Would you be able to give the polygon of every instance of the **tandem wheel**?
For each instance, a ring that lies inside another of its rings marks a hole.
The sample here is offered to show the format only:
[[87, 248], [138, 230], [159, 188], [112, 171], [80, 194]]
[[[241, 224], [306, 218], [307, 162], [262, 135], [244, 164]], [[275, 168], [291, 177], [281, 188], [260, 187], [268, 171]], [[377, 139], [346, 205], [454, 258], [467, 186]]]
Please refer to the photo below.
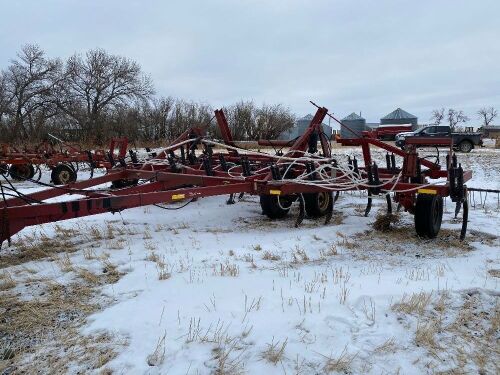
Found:
[[307, 193], [303, 194], [305, 203], [305, 210], [308, 216], [314, 218], [321, 217], [325, 215], [329, 210], [330, 205], [333, 200], [333, 196], [332, 192], [323, 192], [311, 193]]
[[75, 170], [72, 166], [65, 164], [59, 164], [53, 168], [51, 174], [51, 178], [52, 182], [56, 185], [65, 185], [76, 181], [77, 178], [77, 174]]
[[416, 202], [414, 219], [416, 231], [419, 237], [435, 238], [440, 230], [443, 212], [443, 199], [441, 196], [432, 194], [418, 194]]
[[296, 198], [291, 196], [267, 195], [260, 195], [260, 203], [263, 213], [271, 219], [277, 219], [285, 217], [288, 213], [292, 204]]
[[33, 178], [35, 174], [35, 170], [33, 165], [31, 164], [14, 164], [10, 166], [9, 171], [9, 175], [15, 180], [21, 181], [22, 180], [31, 179]]

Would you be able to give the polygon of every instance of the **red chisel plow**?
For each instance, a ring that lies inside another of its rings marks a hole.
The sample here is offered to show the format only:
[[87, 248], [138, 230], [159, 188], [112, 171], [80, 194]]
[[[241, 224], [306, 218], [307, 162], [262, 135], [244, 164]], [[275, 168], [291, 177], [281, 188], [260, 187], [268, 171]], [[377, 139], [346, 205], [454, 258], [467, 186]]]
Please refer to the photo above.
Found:
[[67, 143], [49, 134], [50, 137], [60, 143], [58, 148], [53, 142], [45, 141], [32, 148], [25, 148], [21, 150], [7, 145], [2, 146], [0, 152], [0, 171], [4, 176], [8, 176], [15, 180], [30, 180], [34, 179], [39, 182], [42, 172], [42, 165], [51, 170], [51, 181], [56, 185], [62, 185], [76, 181], [80, 165], [86, 165], [90, 171], [91, 178], [93, 177], [94, 169], [102, 168], [107, 170], [112, 168], [119, 160], [125, 158], [127, 152], [128, 140], [125, 138], [117, 138], [110, 140], [109, 151], [101, 150], [82, 150], [79, 146]]
[[[142, 163], [121, 163], [105, 175], [84, 181], [71, 183], [28, 194], [21, 194], [8, 184], [2, 183], [3, 202], [1, 207], [0, 240], [5, 241], [25, 227], [109, 212], [116, 212], [135, 207], [168, 203], [219, 195], [229, 195], [228, 203], [234, 203], [234, 194], [259, 195], [262, 212], [271, 219], [285, 218], [293, 205], [298, 205], [298, 215], [295, 221], [297, 227], [305, 217], [323, 217], [326, 225], [331, 219], [334, 205], [340, 192], [366, 190], [368, 197], [365, 215], [370, 212], [372, 200], [375, 196], [386, 196], [388, 213], [392, 212], [393, 201], [415, 217], [415, 228], [418, 236], [430, 238], [436, 237], [440, 229], [443, 210], [443, 197], [449, 196], [457, 205], [457, 212], [463, 205], [463, 220], [461, 238], [465, 236], [468, 212], [466, 183], [471, 177], [471, 172], [462, 170], [454, 154], [450, 152], [446, 170], [437, 164], [418, 156], [415, 145], [404, 151], [364, 134], [353, 139], [337, 141], [345, 145], [361, 146], [364, 165], [358, 165], [358, 160], [349, 158], [346, 163], [332, 155], [329, 140], [322, 130], [322, 122], [327, 115], [337, 120], [323, 107], [318, 107], [317, 111], [303, 135], [294, 141], [258, 141], [262, 145], [270, 144], [286, 147], [282, 153], [274, 154], [240, 149], [235, 144], [222, 109], [214, 112], [224, 141], [216, 141], [205, 136], [205, 128], [193, 128], [185, 132], [154, 158]], [[372, 147], [386, 151], [385, 165], [377, 165], [372, 159]], [[46, 200], [67, 194], [76, 194], [84, 197], [52, 204]], [[113, 188], [99, 189], [94, 187], [111, 182]], [[403, 161], [397, 165], [396, 158]]]

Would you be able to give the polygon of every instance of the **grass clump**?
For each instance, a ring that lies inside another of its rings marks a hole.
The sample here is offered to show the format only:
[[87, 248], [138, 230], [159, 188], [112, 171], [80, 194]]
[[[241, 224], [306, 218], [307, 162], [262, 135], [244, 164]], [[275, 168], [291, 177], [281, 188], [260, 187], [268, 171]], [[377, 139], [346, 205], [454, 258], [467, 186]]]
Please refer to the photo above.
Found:
[[284, 353], [287, 345], [287, 338], [282, 342], [274, 342], [274, 337], [270, 344], [266, 344], [267, 348], [261, 352], [261, 358], [275, 365], [279, 362], [281, 362], [284, 357]]
[[375, 230], [383, 232], [387, 232], [391, 231], [395, 229], [395, 225], [399, 224], [400, 220], [400, 218], [399, 214], [387, 213], [383, 214], [379, 213], [376, 218], [376, 219], [372, 224], [372, 226]]

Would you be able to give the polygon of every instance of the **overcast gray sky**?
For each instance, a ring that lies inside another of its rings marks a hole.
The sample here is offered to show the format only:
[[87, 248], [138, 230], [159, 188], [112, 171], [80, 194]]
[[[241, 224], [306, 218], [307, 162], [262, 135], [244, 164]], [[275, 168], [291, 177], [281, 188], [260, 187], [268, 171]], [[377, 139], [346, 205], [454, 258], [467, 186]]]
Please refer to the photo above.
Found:
[[368, 121], [375, 121], [398, 106], [418, 116], [420, 122], [427, 123], [432, 109], [443, 106], [462, 109], [477, 123], [476, 110], [482, 106], [494, 106], [500, 110], [500, 0], [337, 0], [333, 1], [295, 0], [190, 1], [86, 0], [1, 0], [0, 44], [0, 67], [4, 68], [23, 44], [36, 42], [52, 57], [65, 57], [97, 47], [135, 59], [154, 80], [157, 93], [206, 102], [218, 107], [243, 99], [253, 99], [258, 103], [284, 103], [299, 115], [315, 111], [307, 101], [312, 100], [327, 107], [341, 117], [353, 111], [362, 113]]

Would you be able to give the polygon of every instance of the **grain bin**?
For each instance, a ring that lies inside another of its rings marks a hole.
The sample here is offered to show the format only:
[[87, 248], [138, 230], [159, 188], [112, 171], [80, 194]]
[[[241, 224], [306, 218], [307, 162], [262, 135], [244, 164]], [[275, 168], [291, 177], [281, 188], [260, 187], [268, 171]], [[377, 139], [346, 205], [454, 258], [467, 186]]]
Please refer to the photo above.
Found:
[[380, 124], [383, 125], [396, 124], [394, 125], [412, 124], [412, 130], [416, 130], [418, 122], [418, 118], [415, 116], [405, 111], [398, 107], [397, 109], [385, 116], [381, 118]]
[[342, 123], [351, 129], [355, 133], [359, 135], [357, 136], [350, 131], [344, 126], [341, 126], [340, 133], [341, 138], [352, 138], [361, 137], [361, 133], [366, 130], [366, 120], [362, 117], [353, 112], [348, 116], [342, 119]]

